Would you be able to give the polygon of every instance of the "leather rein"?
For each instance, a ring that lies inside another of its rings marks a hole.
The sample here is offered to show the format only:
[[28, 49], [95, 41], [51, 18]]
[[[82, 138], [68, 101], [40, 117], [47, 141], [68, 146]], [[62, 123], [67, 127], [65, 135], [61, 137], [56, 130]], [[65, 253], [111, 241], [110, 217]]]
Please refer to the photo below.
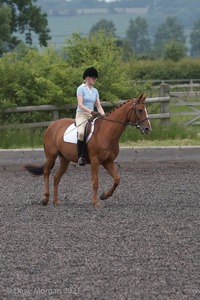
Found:
[[[134, 126], [138, 129], [140, 129], [142, 133], [144, 133], [142, 128], [141, 128], [140, 124], [149, 119], [148, 117], [145, 118], [141, 120], [138, 120], [136, 123], [132, 122], [123, 122], [115, 120], [110, 119], [106, 119], [102, 118], [103, 120], [117, 123], [124, 125]], [[136, 109], [136, 105], [141, 103], [135, 103], [134, 101], [133, 106], [133, 108], [130, 108], [127, 113], [128, 115], [130, 112], [130, 116], [131, 118], [131, 114], [134, 112], [136, 117], [136, 121], [138, 119]]]

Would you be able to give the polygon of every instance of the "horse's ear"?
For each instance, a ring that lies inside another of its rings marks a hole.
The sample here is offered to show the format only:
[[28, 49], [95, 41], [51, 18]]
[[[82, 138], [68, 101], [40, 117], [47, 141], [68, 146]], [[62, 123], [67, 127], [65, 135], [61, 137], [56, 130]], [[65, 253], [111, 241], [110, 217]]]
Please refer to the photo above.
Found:
[[140, 95], [138, 99], [140, 101], [141, 101], [143, 97], [143, 93], [141, 94]]
[[142, 102], [145, 102], [146, 98], [146, 96], [147, 95], [143, 94]]
[[142, 93], [137, 99], [138, 102], [142, 102], [143, 103], [145, 101], [146, 97], [147, 96]]

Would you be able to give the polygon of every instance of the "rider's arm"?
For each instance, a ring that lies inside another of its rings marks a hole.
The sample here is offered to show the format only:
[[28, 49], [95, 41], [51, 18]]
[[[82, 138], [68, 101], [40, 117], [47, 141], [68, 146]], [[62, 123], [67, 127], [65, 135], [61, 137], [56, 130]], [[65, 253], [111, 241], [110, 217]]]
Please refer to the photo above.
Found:
[[101, 99], [97, 98], [95, 103], [98, 111], [101, 115], [105, 115], [105, 113], [101, 105], [100, 100]]

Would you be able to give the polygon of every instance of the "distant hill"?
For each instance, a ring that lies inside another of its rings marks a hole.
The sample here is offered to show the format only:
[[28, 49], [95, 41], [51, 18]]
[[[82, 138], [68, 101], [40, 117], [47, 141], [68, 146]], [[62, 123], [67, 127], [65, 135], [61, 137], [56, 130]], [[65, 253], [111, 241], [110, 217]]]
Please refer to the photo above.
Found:
[[109, 2], [94, 0], [87, 1], [87, 0], [82, 1], [76, 0], [67, 1], [63, 0], [58, 1], [56, 0], [38, 0], [39, 4], [48, 15], [56, 16], [57, 15], [63, 16], [64, 15], [70, 15], [93, 14], [99, 14], [104, 13], [102, 14], [117, 13], [123, 13], [148, 12], [149, 6], [153, 4], [153, 0], [145, 0], [125, 1], [127, 0], [121, 1], [113, 1]]
[[193, 25], [194, 21], [200, 18], [200, 0], [139, 0], [120, 0], [112, 2], [108, 2], [96, 0], [42, 0], [38, 0], [37, 4], [42, 7], [42, 11], [48, 14], [49, 26], [52, 32], [53, 41], [56, 43], [62, 43], [64, 36], [68, 36], [72, 33], [78, 31], [84, 34], [88, 33], [93, 25], [103, 18], [108, 19], [113, 21], [117, 29], [117, 34], [122, 37], [125, 36], [126, 30], [128, 28], [129, 20], [134, 19], [138, 16], [146, 17], [150, 36], [153, 36], [158, 26], [165, 21], [167, 16], [175, 16], [184, 27], [185, 32], [188, 33]]
[[151, 23], [149, 27], [154, 27], [169, 15], [176, 16], [182, 23], [186, 29], [190, 28], [195, 20], [200, 17], [200, 0], [170, 0], [121, 0], [109, 2], [102, 1], [96, 0], [66, 0], [38, 0], [37, 3], [42, 7], [43, 11], [52, 16], [61, 16], [84, 15], [100, 15], [106, 17], [107, 14], [111, 14], [115, 13], [120, 15], [126, 13], [131, 16], [131, 14], [142, 14], [146, 16], [147, 20]]

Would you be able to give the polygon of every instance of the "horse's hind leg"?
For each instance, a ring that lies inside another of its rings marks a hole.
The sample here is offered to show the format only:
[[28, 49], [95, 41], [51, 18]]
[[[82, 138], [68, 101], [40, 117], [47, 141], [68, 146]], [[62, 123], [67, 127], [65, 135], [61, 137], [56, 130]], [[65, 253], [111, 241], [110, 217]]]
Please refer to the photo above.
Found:
[[49, 178], [51, 170], [54, 166], [56, 158], [57, 158], [57, 154], [52, 156], [47, 156], [45, 165], [44, 170], [44, 193], [43, 197], [42, 202], [43, 205], [47, 205], [49, 201]]
[[61, 178], [66, 171], [68, 167], [69, 163], [68, 159], [67, 161], [63, 156], [60, 156], [60, 166], [54, 178], [54, 195], [53, 204], [60, 204], [60, 202], [58, 198], [58, 186], [61, 179]]
[[113, 195], [114, 192], [118, 185], [119, 185], [120, 181], [120, 176], [119, 176], [115, 167], [114, 161], [109, 163], [103, 164], [103, 166], [112, 177], [113, 177], [114, 181], [113, 185], [112, 186], [108, 192], [103, 192], [100, 197], [101, 200], [105, 200]]

